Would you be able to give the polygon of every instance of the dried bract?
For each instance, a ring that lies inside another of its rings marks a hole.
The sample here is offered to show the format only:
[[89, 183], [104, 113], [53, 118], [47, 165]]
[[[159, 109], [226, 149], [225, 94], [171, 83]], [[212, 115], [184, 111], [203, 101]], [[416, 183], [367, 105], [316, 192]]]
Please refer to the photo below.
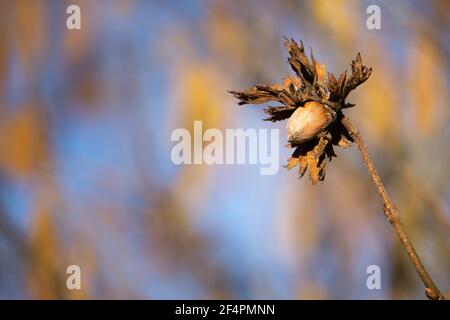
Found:
[[299, 46], [293, 39], [286, 39], [285, 45], [289, 53], [288, 62], [295, 74], [286, 78], [282, 84], [264, 85], [257, 85], [249, 89], [239, 91], [233, 90], [228, 91], [239, 100], [239, 105], [252, 104], [262, 104], [274, 101], [282, 105], [268, 106], [264, 111], [269, 117], [263, 120], [273, 122], [288, 119], [288, 146], [295, 149], [286, 166], [289, 170], [299, 164], [300, 176], [303, 176], [307, 169], [311, 180], [313, 184], [324, 179], [326, 164], [336, 155], [332, 146], [348, 147], [353, 140], [341, 121], [343, 117], [342, 109], [355, 106], [345, 101], [349, 93], [370, 77], [372, 69], [363, 65], [360, 53], [357, 54], [356, 59], [351, 62], [351, 76], [346, 70], [338, 79], [330, 72], [326, 77], [326, 67], [317, 62], [311, 50], [310, 57], [307, 57], [302, 41]]

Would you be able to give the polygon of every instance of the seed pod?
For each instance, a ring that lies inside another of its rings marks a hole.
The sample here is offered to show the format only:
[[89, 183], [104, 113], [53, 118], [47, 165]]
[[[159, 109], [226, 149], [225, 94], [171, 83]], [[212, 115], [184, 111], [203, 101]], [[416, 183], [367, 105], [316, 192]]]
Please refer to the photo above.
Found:
[[328, 127], [336, 118], [336, 113], [330, 108], [318, 102], [310, 101], [303, 106], [296, 109], [287, 122], [288, 141], [293, 144], [300, 144], [311, 140], [316, 137]]
[[294, 150], [287, 166], [288, 170], [299, 164], [301, 177], [308, 170], [313, 184], [324, 179], [326, 163], [336, 156], [333, 146], [348, 147], [353, 139], [342, 121], [344, 117], [342, 109], [355, 106], [345, 100], [350, 93], [370, 77], [372, 69], [364, 65], [360, 53], [351, 63], [351, 75], [346, 71], [337, 78], [330, 72], [326, 78], [326, 70], [324, 65], [319, 64], [311, 52], [310, 58], [306, 55], [303, 44], [298, 45], [293, 39], [286, 39], [285, 45], [289, 52], [288, 61], [296, 76], [290, 76], [281, 84], [264, 85], [260, 84], [245, 90], [229, 90], [239, 101], [239, 105], [252, 104], [263, 104], [273, 101], [281, 104], [276, 106], [269, 106], [263, 111], [270, 116], [264, 120], [276, 122], [282, 120], [289, 119], [287, 126], [289, 144]]

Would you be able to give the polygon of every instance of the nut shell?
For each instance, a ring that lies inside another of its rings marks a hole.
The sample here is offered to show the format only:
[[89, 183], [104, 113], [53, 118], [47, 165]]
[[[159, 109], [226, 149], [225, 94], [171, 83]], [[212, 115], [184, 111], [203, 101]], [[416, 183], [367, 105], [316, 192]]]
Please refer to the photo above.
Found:
[[291, 143], [300, 144], [311, 140], [314, 138], [331, 124], [335, 119], [335, 112], [320, 103], [313, 101], [309, 101], [304, 106], [296, 109], [289, 119], [287, 123], [288, 141]]

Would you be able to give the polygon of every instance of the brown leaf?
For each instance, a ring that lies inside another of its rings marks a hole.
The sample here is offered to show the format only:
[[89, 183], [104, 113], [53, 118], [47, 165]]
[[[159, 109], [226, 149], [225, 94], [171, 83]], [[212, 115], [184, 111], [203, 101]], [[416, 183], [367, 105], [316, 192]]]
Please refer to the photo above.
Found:
[[347, 148], [351, 146], [351, 142], [348, 140], [343, 136], [340, 137], [342, 138], [338, 141], [337, 145], [344, 148]]
[[293, 168], [294, 167], [299, 164], [299, 160], [298, 156], [297, 158], [293, 157], [290, 157], [288, 161], [288, 163], [285, 167], [289, 170]]
[[311, 180], [313, 184], [323, 180], [325, 176], [325, 169], [328, 159], [332, 158], [331, 157], [329, 148], [328, 150], [329, 143], [329, 139], [324, 136], [320, 138], [297, 147], [292, 156], [288, 162], [287, 168], [291, 169], [298, 164], [300, 165], [299, 172], [301, 178], [304, 175], [307, 169]]
[[319, 83], [323, 83], [325, 82], [326, 72], [326, 68], [325, 64], [320, 65], [316, 60], [315, 63], [315, 67], [317, 80]]
[[308, 165], [308, 158], [306, 156], [302, 156], [299, 161], [300, 165], [299, 171], [300, 177], [301, 179], [305, 173], [307, 169]]
[[288, 89], [289, 88], [293, 85], [295, 87], [293, 88], [297, 90], [301, 87], [302, 83], [299, 77], [289, 76], [283, 81], [284, 89]]
[[332, 144], [335, 145], [345, 148], [349, 147], [353, 141], [353, 140], [345, 127], [342, 123], [341, 120], [343, 116], [342, 112], [339, 112], [338, 115], [337, 120], [329, 127], [329, 131], [332, 139], [331, 140]]
[[352, 74], [349, 78], [345, 80], [345, 83], [342, 88], [342, 95], [341, 99], [344, 100], [348, 95], [351, 91], [364, 82], [370, 77], [373, 68], [368, 68], [362, 64], [362, 59], [360, 53], [358, 53], [356, 59], [352, 61], [351, 66]]
[[240, 100], [238, 105], [251, 104], [260, 104], [272, 101], [277, 101], [286, 105], [296, 105], [290, 93], [285, 89], [283, 85], [277, 84], [272, 85], [257, 85], [251, 88], [241, 91], [237, 91], [233, 90], [227, 91]]
[[305, 53], [304, 47], [302, 42], [300, 40], [300, 46], [292, 39], [286, 39], [285, 43], [284, 43], [290, 55], [288, 59], [292, 69], [296, 72], [297, 76], [306, 80], [311, 84], [314, 82], [315, 76], [315, 68], [310, 62], [308, 58]]
[[269, 107], [264, 109], [264, 112], [269, 115], [271, 116], [262, 120], [266, 121], [270, 121], [274, 122], [282, 120], [289, 118], [292, 114], [297, 108], [298, 107], [293, 107], [289, 106], [287, 107], [283, 106], [280, 106], [276, 107]]

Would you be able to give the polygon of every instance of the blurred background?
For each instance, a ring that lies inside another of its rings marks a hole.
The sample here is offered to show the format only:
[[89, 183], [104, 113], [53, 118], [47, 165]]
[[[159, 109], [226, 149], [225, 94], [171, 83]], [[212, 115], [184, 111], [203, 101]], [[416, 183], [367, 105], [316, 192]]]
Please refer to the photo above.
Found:
[[[423, 286], [382, 212], [382, 205], [355, 148], [337, 149], [337, 156], [328, 167], [325, 182], [312, 187], [306, 176], [299, 180], [296, 172], [281, 168], [276, 176], [261, 176], [257, 165], [175, 166], [170, 159], [172, 130], [183, 127], [193, 131], [193, 120], [203, 120], [203, 128], [280, 128], [280, 146], [286, 141], [285, 122], [269, 123], [261, 121], [264, 116], [261, 106], [238, 107], [226, 90], [246, 88], [256, 83], [275, 83], [291, 73], [282, 36], [302, 40], [314, 49], [315, 57], [336, 75], [344, 71], [359, 50], [365, 63], [375, 69], [370, 79], [347, 99], [358, 106], [346, 112], [360, 130], [422, 260], [442, 291], [450, 293], [450, 224], [449, 113], [450, 1], [306, 1], [284, 0], [203, 1], [101, 0], [92, 1], [0, 0], [0, 298], [175, 299], [210, 298], [261, 299], [424, 299]], [[82, 30], [66, 30], [66, 7], [73, 3], [81, 6]], [[82, 269], [82, 290], [66, 289], [66, 268], [73, 263]], [[367, 9], [372, 3], [381, 6], [381, 30], [366, 29]], [[366, 268], [373, 263], [381, 268], [381, 290], [368, 290]], [[281, 165], [290, 155], [291, 150], [280, 148]]]

